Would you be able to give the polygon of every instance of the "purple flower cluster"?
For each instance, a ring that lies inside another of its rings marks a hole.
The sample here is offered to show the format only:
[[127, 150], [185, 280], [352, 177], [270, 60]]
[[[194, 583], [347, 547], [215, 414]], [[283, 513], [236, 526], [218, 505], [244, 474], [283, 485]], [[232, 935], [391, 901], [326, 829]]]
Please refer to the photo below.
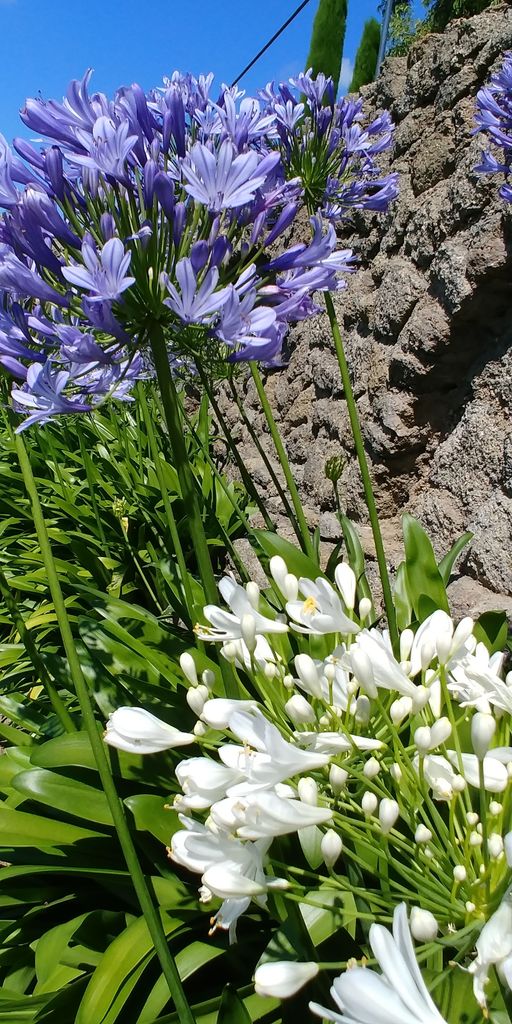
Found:
[[378, 156], [392, 145], [394, 126], [388, 112], [384, 113], [363, 128], [362, 99], [343, 98], [336, 103], [332, 80], [321, 74], [314, 78], [309, 70], [277, 88], [270, 82], [260, 94], [267, 114], [274, 114], [283, 160], [302, 182], [306, 202], [311, 211], [321, 210], [324, 216], [333, 221], [343, 220], [352, 209], [373, 210], [383, 213], [398, 193], [398, 177], [396, 173], [382, 174], [378, 164]]
[[476, 132], [484, 132], [490, 139], [493, 145], [502, 151], [502, 156], [499, 160], [491, 151], [482, 151], [482, 162], [474, 169], [480, 173], [499, 173], [505, 175], [506, 179], [500, 190], [500, 194], [507, 202], [512, 202], [512, 186], [509, 181], [512, 165], [512, 52], [507, 52], [501, 68], [477, 94]]
[[[194, 365], [216, 345], [220, 359], [278, 362], [288, 325], [318, 313], [313, 293], [345, 287], [342, 275], [354, 269], [352, 252], [339, 249], [332, 223], [349, 207], [384, 210], [397, 191], [394, 176], [381, 177], [375, 159], [392, 141], [392, 124], [385, 114], [363, 131], [360, 103], [333, 103], [331, 81], [304, 75], [278, 89], [267, 88], [260, 99], [247, 98], [235, 89], [224, 87], [217, 101], [211, 97], [212, 77], [175, 74], [146, 95], [137, 84], [119, 90], [112, 99], [89, 90], [90, 73], [71, 83], [63, 102], [28, 99], [20, 116], [29, 129], [44, 140], [37, 146], [16, 138], [11, 149], [0, 135], [0, 344], [0, 365], [14, 377], [13, 406], [26, 417], [23, 426], [59, 415], [89, 411], [110, 395], [126, 400], [135, 381], [151, 373], [148, 341], [155, 326], [164, 330], [172, 366]], [[311, 215], [312, 241], [276, 252], [276, 246], [305, 202]], [[325, 149], [328, 167], [318, 199], [312, 202], [308, 161]], [[308, 105], [293, 99], [293, 89], [303, 91]]]

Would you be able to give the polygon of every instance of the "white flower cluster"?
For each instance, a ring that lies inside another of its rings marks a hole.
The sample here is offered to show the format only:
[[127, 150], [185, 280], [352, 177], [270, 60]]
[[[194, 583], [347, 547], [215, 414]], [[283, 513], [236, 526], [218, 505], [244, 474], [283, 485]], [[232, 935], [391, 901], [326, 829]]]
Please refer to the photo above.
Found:
[[[372, 601], [356, 598], [356, 577], [346, 562], [337, 566], [334, 586], [325, 577], [297, 579], [279, 556], [269, 562], [274, 586], [263, 594], [253, 581], [243, 587], [227, 576], [218, 587], [230, 610], [208, 605], [196, 633], [203, 641], [219, 643], [244, 696], [240, 701], [218, 696], [221, 684], [211, 670], [198, 677], [192, 653], [182, 654], [181, 667], [188, 685], [187, 702], [198, 719], [191, 733], [181, 733], [140, 709], [118, 709], [107, 724], [106, 742], [144, 753], [196, 742], [205, 744], [206, 754], [179, 762], [175, 771], [181, 790], [175, 801], [183, 828], [172, 837], [171, 856], [176, 862], [201, 875], [201, 900], [223, 899], [211, 926], [233, 929], [252, 899], [263, 906], [272, 887], [300, 886], [296, 865], [287, 865], [286, 878], [276, 878], [270, 865], [274, 839], [295, 831], [301, 840], [314, 836], [333, 886], [348, 888], [343, 865], [350, 860], [371, 905], [371, 874], [379, 895], [381, 868], [385, 869], [391, 897], [405, 898], [421, 912], [411, 924], [413, 931], [461, 928], [471, 920], [490, 919], [511, 879], [505, 852], [512, 764], [509, 719], [512, 702], [512, 674], [504, 675], [504, 655], [492, 654], [475, 638], [473, 621], [466, 617], [456, 627], [447, 613], [438, 609], [415, 629], [402, 630], [399, 651], [393, 652], [387, 631], [369, 625]], [[150, 739], [150, 718], [154, 725], [154, 747]]]

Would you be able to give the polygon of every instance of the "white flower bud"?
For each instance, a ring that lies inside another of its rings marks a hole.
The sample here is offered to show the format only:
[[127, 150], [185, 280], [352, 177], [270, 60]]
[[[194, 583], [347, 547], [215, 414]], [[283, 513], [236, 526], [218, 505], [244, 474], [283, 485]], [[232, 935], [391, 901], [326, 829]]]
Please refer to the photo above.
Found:
[[330, 766], [329, 775], [329, 781], [333, 792], [337, 795], [345, 788], [348, 777], [348, 772], [340, 766], [334, 764]]
[[446, 717], [440, 717], [431, 727], [431, 750], [445, 743], [451, 734], [452, 728], [448, 718]]
[[253, 581], [249, 581], [246, 585], [245, 589], [251, 605], [254, 610], [257, 611], [259, 606], [260, 589], [257, 583]]
[[409, 657], [414, 639], [414, 634], [412, 630], [407, 628], [401, 633], [400, 640], [400, 661], [406, 661]]
[[335, 581], [338, 589], [342, 596], [346, 608], [350, 611], [354, 610], [356, 591], [356, 578], [354, 572], [348, 563], [342, 562], [335, 568]]
[[437, 936], [439, 928], [438, 924], [434, 916], [430, 911], [424, 910], [418, 907], [412, 907], [410, 915], [410, 927], [412, 936], [419, 942], [429, 942], [434, 940]]
[[291, 674], [286, 674], [283, 679], [283, 685], [284, 685], [286, 689], [293, 689], [295, 684], [295, 680]]
[[362, 695], [357, 698], [356, 705], [355, 718], [359, 725], [366, 726], [369, 721], [371, 713], [371, 704], [369, 699], [366, 695]]
[[235, 642], [227, 642], [222, 645], [222, 654], [228, 662], [234, 662], [237, 656], [237, 650]]
[[288, 573], [285, 578], [284, 583], [284, 595], [288, 601], [295, 601], [298, 596], [298, 582], [297, 578], [294, 574]]
[[285, 999], [291, 997], [318, 974], [320, 968], [316, 962], [307, 962], [301, 963], [290, 961], [269, 961], [257, 966], [254, 976], [254, 982], [255, 992], [262, 997], [270, 997], [280, 999]]
[[361, 805], [365, 816], [372, 816], [377, 808], [378, 803], [378, 799], [376, 795], [372, 792], [366, 791], [362, 798]]
[[209, 697], [209, 692], [207, 687], [202, 684], [194, 688], [188, 689], [186, 696], [187, 703], [190, 708], [197, 717], [201, 715], [205, 704]]
[[474, 620], [469, 616], [463, 618], [457, 626], [454, 632], [452, 642], [452, 651], [456, 651], [461, 646], [470, 638], [474, 627]]
[[275, 664], [271, 662], [266, 662], [264, 669], [264, 675], [268, 680], [272, 680], [276, 677], [277, 673], [277, 669]]
[[295, 657], [294, 662], [297, 673], [307, 692], [313, 696], [320, 699], [323, 697], [320, 677], [316, 666], [312, 658], [306, 654], [300, 654]]
[[195, 663], [191, 654], [187, 652], [183, 652], [180, 656], [179, 660], [180, 666], [186, 678], [193, 686], [197, 685], [198, 681]]
[[283, 558], [279, 556], [274, 556], [270, 559], [269, 566], [271, 574], [275, 582], [282, 593], [284, 593], [284, 582], [288, 572], [288, 568]]
[[475, 904], [471, 901], [466, 901], [465, 906], [465, 908], [468, 914], [474, 913], [474, 912], [476, 908]]
[[256, 648], [256, 621], [254, 617], [251, 613], [247, 613], [242, 616], [240, 625], [241, 629], [242, 637], [250, 653], [253, 654]]
[[294, 694], [286, 703], [284, 709], [289, 718], [296, 724], [309, 723], [315, 721], [316, 716], [311, 706], [305, 698], [299, 694]]
[[371, 613], [372, 609], [372, 601], [368, 598], [365, 597], [360, 600], [359, 605], [359, 617], [362, 622], [367, 619]]
[[323, 674], [328, 683], [332, 683], [334, 681], [336, 674], [336, 669], [335, 665], [331, 663], [324, 664]]
[[420, 754], [426, 754], [431, 748], [431, 732], [430, 728], [426, 726], [423, 726], [416, 729], [413, 737], [414, 743]]
[[321, 844], [321, 851], [324, 862], [327, 868], [332, 868], [339, 858], [343, 848], [343, 843], [339, 834], [330, 828], [322, 837]]
[[422, 844], [430, 842], [432, 839], [432, 834], [431, 830], [427, 828], [424, 824], [420, 824], [417, 828], [415, 834], [415, 842], [418, 844]]
[[461, 864], [457, 864], [453, 869], [453, 875], [454, 879], [458, 884], [462, 883], [466, 880], [467, 876], [467, 872], [465, 866]]
[[467, 785], [466, 781], [462, 775], [456, 775], [452, 781], [452, 787], [454, 792], [459, 793], [463, 792]]
[[381, 770], [381, 766], [379, 761], [374, 757], [370, 757], [368, 761], [364, 765], [363, 773], [367, 779], [371, 779], [377, 776]]
[[299, 779], [297, 787], [300, 800], [304, 803], [312, 806], [316, 806], [318, 802], [318, 787], [316, 781], [311, 777], [303, 777]]
[[390, 716], [394, 725], [397, 726], [412, 712], [412, 699], [406, 696], [402, 696], [393, 702], [390, 708]]
[[193, 730], [194, 735], [199, 738], [203, 737], [208, 731], [208, 726], [202, 721], [198, 720], [195, 724]]
[[215, 676], [214, 672], [210, 669], [205, 669], [201, 676], [201, 681], [208, 689], [210, 691], [212, 690], [215, 684]]
[[396, 800], [388, 798], [383, 798], [380, 803], [379, 810], [379, 818], [383, 834], [388, 834], [393, 827], [397, 820], [399, 815], [399, 806]]
[[402, 777], [402, 770], [399, 764], [395, 762], [390, 767], [390, 773], [393, 779], [397, 783], [401, 782]]
[[435, 648], [433, 643], [429, 641], [425, 641], [421, 647], [420, 656], [421, 668], [424, 672], [428, 669], [433, 658], [435, 654]]
[[436, 644], [436, 653], [440, 665], [446, 665], [449, 659], [452, 646], [452, 636], [448, 633], [442, 633], [437, 637]]
[[429, 700], [430, 692], [428, 688], [422, 685], [417, 685], [413, 700], [413, 711], [417, 712], [423, 709]]
[[354, 674], [358, 682], [363, 688], [369, 697], [376, 698], [379, 693], [375, 684], [373, 669], [370, 659], [366, 653], [356, 645], [350, 653], [351, 661]]
[[504, 838], [504, 848], [508, 867], [512, 867], [512, 831], [509, 831]]
[[495, 860], [503, 853], [504, 847], [504, 842], [502, 836], [497, 833], [491, 833], [488, 839], [488, 849], [490, 857]]
[[466, 821], [470, 827], [474, 827], [479, 821], [479, 815], [475, 812], [471, 811], [466, 814]]
[[483, 839], [480, 833], [476, 831], [472, 831], [470, 834], [469, 839], [470, 846], [476, 848], [481, 846]]
[[496, 722], [492, 715], [484, 712], [476, 712], [473, 717], [471, 723], [471, 737], [473, 749], [479, 760], [483, 760], [488, 751], [496, 729]]
[[494, 800], [489, 803], [489, 810], [492, 816], [497, 816], [501, 813], [502, 809], [502, 804]]

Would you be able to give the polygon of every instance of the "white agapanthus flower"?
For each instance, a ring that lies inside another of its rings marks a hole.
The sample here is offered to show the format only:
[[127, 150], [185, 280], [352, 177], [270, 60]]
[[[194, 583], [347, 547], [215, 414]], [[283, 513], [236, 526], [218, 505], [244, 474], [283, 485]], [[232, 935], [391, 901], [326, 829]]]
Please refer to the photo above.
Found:
[[345, 656], [344, 665], [353, 673], [360, 684], [370, 697], [376, 697], [379, 688], [396, 691], [402, 695], [410, 698], [415, 706], [418, 688], [404, 671], [394, 657], [388, 637], [375, 629], [361, 631]]
[[199, 624], [195, 627], [195, 633], [201, 640], [222, 642], [244, 640], [245, 625], [244, 618], [249, 616], [254, 622], [256, 636], [273, 633], [277, 634], [288, 632], [288, 627], [286, 623], [264, 616], [255, 609], [251, 600], [251, 595], [231, 577], [224, 577], [219, 584], [219, 591], [231, 610], [230, 612], [215, 605], [208, 605], [203, 608], [204, 617], [211, 623], [210, 627]]
[[150, 754], [187, 745], [197, 741], [193, 734], [185, 733], [162, 721], [145, 709], [138, 707], [120, 707], [109, 716], [104, 737], [105, 742], [109, 745], [129, 753], [142, 754]]
[[319, 969], [318, 964], [314, 962], [276, 961], [268, 961], [257, 966], [254, 977], [255, 991], [259, 996], [286, 999], [296, 994], [304, 985], [317, 976]]
[[321, 635], [332, 633], [339, 633], [347, 635], [359, 633], [360, 626], [348, 616], [344, 610], [340, 596], [327, 579], [319, 577], [314, 581], [300, 577], [299, 582], [299, 590], [305, 600], [287, 601], [286, 610], [289, 616], [293, 621], [293, 628], [300, 633]]
[[485, 986], [487, 981], [490, 968], [494, 966], [502, 980], [512, 989], [512, 895], [509, 889], [499, 907], [486, 923], [483, 928], [476, 943], [477, 956], [470, 966], [469, 971], [473, 976], [473, 988], [475, 997], [483, 1010], [486, 1006]]
[[489, 712], [493, 706], [505, 712], [512, 713], [512, 688], [502, 677], [505, 656], [503, 652], [497, 652], [490, 656], [484, 644], [478, 644], [474, 654], [469, 654], [451, 670], [449, 688], [455, 695], [461, 706], [475, 706], [480, 712]]
[[316, 1003], [310, 1003], [310, 1009], [319, 1017], [341, 1024], [448, 1024], [437, 1009], [427, 990], [415, 957], [407, 916], [406, 906], [403, 902], [394, 910], [392, 935], [384, 926], [372, 924], [369, 935], [371, 948], [383, 973], [379, 975], [374, 970], [364, 967], [356, 967], [349, 969], [335, 980], [331, 989], [331, 995], [340, 1012], [333, 1011]]
[[232, 744], [220, 746], [219, 757], [226, 766], [242, 773], [244, 780], [229, 788], [227, 796], [244, 796], [258, 789], [268, 789], [298, 774], [321, 768], [328, 763], [330, 755], [301, 749], [285, 740], [276, 726], [269, 722], [258, 708], [252, 712], [248, 711], [234, 712], [229, 721], [229, 729], [242, 742], [243, 746]]
[[319, 825], [331, 820], [332, 812], [329, 808], [309, 805], [297, 799], [284, 799], [272, 791], [266, 790], [250, 794], [246, 797], [227, 798], [213, 805], [210, 812], [213, 823], [218, 828], [231, 833], [242, 839], [256, 840], [261, 838], [285, 835], [313, 825]]

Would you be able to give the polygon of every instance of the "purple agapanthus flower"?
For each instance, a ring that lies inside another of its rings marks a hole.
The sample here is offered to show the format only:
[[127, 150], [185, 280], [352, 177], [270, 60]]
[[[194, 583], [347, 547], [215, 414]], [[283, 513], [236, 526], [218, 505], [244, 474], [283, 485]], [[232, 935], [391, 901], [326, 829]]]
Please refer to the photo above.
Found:
[[51, 286], [44, 281], [37, 271], [21, 261], [7, 245], [0, 243], [0, 289], [4, 289], [15, 296], [27, 296], [63, 306], [68, 304], [66, 297], [60, 294]]
[[510, 203], [512, 196], [512, 188], [508, 179], [512, 169], [512, 52], [507, 52], [502, 67], [477, 94], [476, 128], [475, 132], [483, 132], [488, 136], [492, 144], [504, 152], [500, 160], [492, 153], [483, 151], [481, 161], [474, 169], [479, 173], [493, 174], [498, 173], [505, 175], [506, 180], [500, 191], [500, 196]]
[[113, 238], [107, 241], [102, 248], [99, 257], [97, 252], [89, 242], [85, 241], [82, 246], [82, 255], [85, 266], [75, 265], [62, 267], [62, 273], [68, 282], [91, 293], [89, 302], [100, 302], [106, 300], [116, 300], [120, 298], [121, 294], [135, 282], [135, 278], [127, 274], [131, 259], [131, 253], [126, 253], [121, 239]]
[[79, 400], [74, 401], [67, 398], [63, 393], [70, 378], [70, 373], [54, 367], [49, 359], [44, 365], [34, 364], [28, 367], [26, 382], [21, 388], [15, 386], [12, 391], [12, 396], [15, 410], [29, 414], [18, 428], [18, 432], [37, 422], [47, 422], [59, 414], [81, 413], [91, 411], [90, 403]]
[[179, 261], [176, 267], [176, 277], [179, 287], [179, 291], [166, 276], [164, 280], [169, 296], [164, 302], [184, 324], [194, 323], [209, 324], [215, 314], [218, 314], [229, 297], [230, 289], [226, 287], [216, 290], [219, 278], [219, 271], [217, 267], [211, 268], [205, 275], [199, 287], [191, 259], [187, 257]]
[[226, 140], [221, 145], [217, 153], [212, 152], [206, 145], [198, 142], [192, 148], [188, 158], [183, 164], [182, 170], [186, 180], [185, 191], [207, 207], [212, 213], [218, 213], [222, 210], [236, 208], [252, 201], [257, 190], [265, 181], [265, 174], [258, 173], [260, 159], [257, 153], [252, 151], [238, 155], [231, 142]]

